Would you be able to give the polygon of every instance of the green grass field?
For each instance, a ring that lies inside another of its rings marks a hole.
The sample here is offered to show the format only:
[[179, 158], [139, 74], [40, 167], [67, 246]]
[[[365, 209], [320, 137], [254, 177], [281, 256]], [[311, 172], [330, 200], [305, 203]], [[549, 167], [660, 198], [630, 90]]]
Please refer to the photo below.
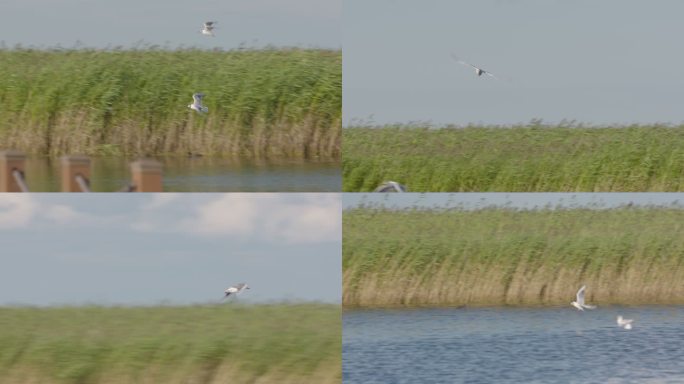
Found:
[[583, 127], [579, 125], [546, 126], [539, 123], [509, 127], [492, 127], [480, 126], [435, 128], [416, 126], [351, 127], [343, 129], [343, 192], [373, 191], [382, 181], [392, 180], [405, 184], [412, 192], [471, 192], [475, 191], [524, 192], [539, 192], [678, 191], [684, 190], [684, 126]]
[[[341, 51], [314, 49], [245, 49], [228, 51], [187, 49], [166, 50], [153, 47], [127, 50], [68, 50], [0, 49], [0, 148], [13, 148], [36, 154], [53, 155], [80, 153], [92, 155], [185, 155], [189, 152], [224, 156], [338, 159], [340, 155], [341, 125]], [[194, 92], [203, 92], [210, 112], [203, 117], [188, 108]]]
[[339, 306], [312, 304], [279, 304], [250, 306], [232, 305], [169, 307], [80, 307], [44, 308], [0, 307], [0, 382], [9, 383], [154, 383], [341, 383], [341, 311]]
[[343, 306], [348, 307], [499, 305], [569, 305], [580, 285], [587, 284], [587, 301], [599, 304], [684, 304], [684, 210], [663, 208], [622, 208], [599, 210], [585, 208], [554, 210], [519, 210], [499, 208], [469, 211], [460, 209], [440, 210], [391, 210], [361, 207], [343, 211]]

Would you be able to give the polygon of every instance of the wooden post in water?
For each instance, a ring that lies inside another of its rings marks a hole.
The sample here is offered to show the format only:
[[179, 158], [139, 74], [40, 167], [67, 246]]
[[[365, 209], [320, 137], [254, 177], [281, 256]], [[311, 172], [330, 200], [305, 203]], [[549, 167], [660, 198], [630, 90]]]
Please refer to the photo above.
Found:
[[0, 151], [0, 192], [22, 192], [22, 186], [18, 183], [14, 174], [16, 170], [23, 175], [24, 173], [25, 161], [26, 157], [21, 151], [11, 150], [7, 150], [3, 151]]
[[[90, 175], [91, 171], [90, 160], [87, 156], [64, 156], [61, 158], [62, 178], [61, 183], [63, 192], [90, 192]], [[82, 187], [82, 183], [84, 183], [83, 187], [86, 187], [85, 191]]]
[[162, 187], [162, 164], [157, 161], [149, 159], [142, 159], [131, 163], [132, 181], [136, 192], [163, 192]]

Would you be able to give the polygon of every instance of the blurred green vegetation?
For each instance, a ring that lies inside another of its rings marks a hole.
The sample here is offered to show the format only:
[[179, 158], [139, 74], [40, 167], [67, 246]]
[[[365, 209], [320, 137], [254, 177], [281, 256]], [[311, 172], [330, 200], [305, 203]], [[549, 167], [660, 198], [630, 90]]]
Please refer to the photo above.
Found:
[[246, 306], [230, 304], [225, 305], [174, 307], [79, 307], [45, 308], [0, 307], [0, 373], [0, 382], [16, 383], [29, 382], [86, 383], [117, 382], [183, 383], [194, 382], [202, 383], [249, 382], [336, 383], [341, 382], [341, 312], [339, 306], [318, 304], [282, 304]]
[[468, 210], [456, 208], [446, 210], [432, 209], [391, 210], [373, 207], [361, 207], [343, 211], [343, 306], [477, 305], [566, 305], [573, 299], [578, 288], [586, 283], [588, 301], [600, 304], [684, 303], [684, 209], [656, 207], [624, 207], [612, 209], [594, 209], [590, 208], [522, 210], [499, 208]]
[[588, 127], [577, 124], [545, 125], [539, 122], [509, 127], [474, 126], [433, 128], [425, 125], [359, 126], [343, 129], [343, 192], [372, 191], [385, 180], [392, 180], [405, 184], [411, 192], [495, 192], [539, 192], [680, 191], [684, 190], [684, 126], [649, 125]]
[[[0, 147], [18, 149], [33, 153], [52, 155], [75, 153], [110, 155], [147, 155], [201, 153], [212, 155], [251, 157], [325, 158], [334, 159], [340, 156], [342, 90], [341, 85], [341, 51], [291, 48], [243, 49], [233, 51], [186, 49], [170, 50], [150, 47], [130, 50], [60, 49], [41, 50], [18, 48], [0, 50]], [[196, 92], [205, 92], [204, 104], [209, 108], [209, 114], [201, 115], [187, 108]]]

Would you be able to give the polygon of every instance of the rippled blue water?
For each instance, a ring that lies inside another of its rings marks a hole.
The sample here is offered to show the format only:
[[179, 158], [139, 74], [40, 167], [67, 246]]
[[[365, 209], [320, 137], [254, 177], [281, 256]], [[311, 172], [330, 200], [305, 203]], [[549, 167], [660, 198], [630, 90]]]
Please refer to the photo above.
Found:
[[[526, 308], [375, 310], [349, 310], [343, 314], [343, 383], [684, 383], [684, 307], [651, 306], [647, 307], [606, 307], [580, 313], [569, 306], [565, 308], [530, 309]], [[634, 319], [633, 330], [624, 330], [616, 325], [617, 314]]]

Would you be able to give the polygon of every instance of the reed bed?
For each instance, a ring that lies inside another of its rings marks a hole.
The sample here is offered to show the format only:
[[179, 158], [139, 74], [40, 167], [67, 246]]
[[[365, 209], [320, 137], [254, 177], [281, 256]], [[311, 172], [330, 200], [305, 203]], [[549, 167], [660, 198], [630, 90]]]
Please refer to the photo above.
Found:
[[425, 209], [392, 210], [377, 208], [360, 207], [344, 211], [343, 219], [343, 305], [347, 307], [528, 305], [532, 306], [569, 305], [580, 285], [587, 284], [587, 302], [599, 304], [684, 304], [684, 210], [658, 207], [638, 208], [592, 209], [588, 208], [523, 210], [492, 208], [476, 210], [451, 209], [447, 210]]
[[[0, 148], [13, 148], [36, 154], [53, 155], [80, 153], [92, 155], [184, 155], [188, 153], [255, 158], [272, 157], [318, 159], [336, 159], [340, 157], [341, 121], [341, 50], [282, 48], [223, 50], [169, 49], [146, 47], [131, 50], [59, 49], [41, 50], [18, 48], [0, 50]], [[204, 92], [209, 114], [200, 115], [188, 108], [194, 92]]]
[[469, 192], [473, 191], [524, 192], [559, 192], [660, 191], [664, 192], [684, 190], [684, 126], [651, 125], [585, 127], [580, 124], [545, 125], [540, 122], [533, 122], [528, 125], [505, 127], [476, 126], [435, 128], [418, 125], [403, 125], [376, 127], [366, 126], [349, 127], [343, 130], [343, 192], [372, 191], [383, 181], [394, 180], [406, 185], [411, 192]]
[[228, 304], [219, 306], [157, 307], [87, 307], [33, 308], [11, 307], [0, 308], [0, 383], [119, 383], [123, 382], [154, 383], [341, 383], [341, 315], [339, 306], [315, 304], [289, 304], [246, 306]]

